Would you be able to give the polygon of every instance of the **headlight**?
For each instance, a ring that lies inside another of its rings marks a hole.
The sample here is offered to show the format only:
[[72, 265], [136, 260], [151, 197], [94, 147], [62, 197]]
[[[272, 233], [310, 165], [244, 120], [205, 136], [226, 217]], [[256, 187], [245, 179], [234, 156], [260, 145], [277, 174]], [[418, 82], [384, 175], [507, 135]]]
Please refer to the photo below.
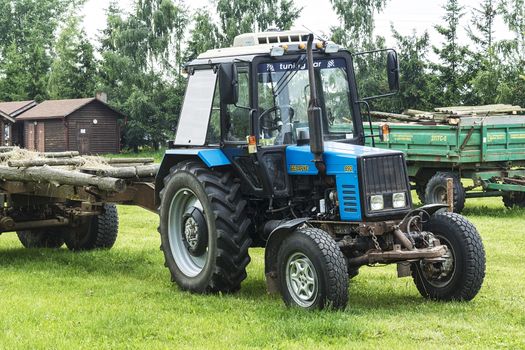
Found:
[[393, 208], [402, 208], [406, 207], [406, 197], [405, 193], [394, 193], [393, 196]]
[[375, 196], [371, 196], [370, 200], [371, 208], [372, 211], [375, 211], [384, 209], [384, 200], [382, 195], [373, 195]]

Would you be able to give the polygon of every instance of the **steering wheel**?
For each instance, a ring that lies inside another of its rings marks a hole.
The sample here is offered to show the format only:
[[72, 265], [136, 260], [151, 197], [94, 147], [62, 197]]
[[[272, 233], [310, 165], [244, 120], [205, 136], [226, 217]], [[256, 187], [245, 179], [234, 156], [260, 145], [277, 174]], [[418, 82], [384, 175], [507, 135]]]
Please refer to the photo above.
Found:
[[[295, 110], [289, 105], [283, 105], [279, 106], [274, 106], [269, 109], [264, 111], [259, 117], [259, 124], [262, 130], [267, 132], [271, 132], [277, 130], [281, 128], [283, 124], [281, 116], [282, 116], [284, 111], [287, 111], [289, 116], [289, 122], [292, 122], [295, 112]], [[275, 113], [275, 118], [269, 120], [271, 125], [265, 125], [261, 123], [264, 119], [268, 117], [271, 113]]]

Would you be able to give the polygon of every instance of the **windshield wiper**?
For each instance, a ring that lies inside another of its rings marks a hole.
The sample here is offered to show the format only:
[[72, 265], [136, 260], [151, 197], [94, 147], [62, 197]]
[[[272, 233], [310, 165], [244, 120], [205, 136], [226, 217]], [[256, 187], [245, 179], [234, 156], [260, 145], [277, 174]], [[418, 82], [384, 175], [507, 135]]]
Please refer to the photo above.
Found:
[[289, 83], [295, 76], [300, 69], [301, 65], [306, 62], [306, 55], [302, 54], [293, 64], [295, 68], [288, 70], [283, 75], [276, 83], [277, 87], [275, 89], [274, 96], [278, 96]]

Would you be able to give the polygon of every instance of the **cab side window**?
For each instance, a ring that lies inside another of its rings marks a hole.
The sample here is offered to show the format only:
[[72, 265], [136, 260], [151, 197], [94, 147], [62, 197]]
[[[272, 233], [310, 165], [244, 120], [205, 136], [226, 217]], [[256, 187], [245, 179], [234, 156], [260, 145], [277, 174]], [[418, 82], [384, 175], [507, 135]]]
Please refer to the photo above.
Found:
[[216, 145], [220, 144], [221, 135], [220, 114], [220, 98], [219, 85], [217, 81], [216, 85], [213, 100], [210, 118], [210, 123], [209, 121], [206, 140], [207, 145], [208, 144]]
[[250, 121], [250, 111], [248, 107], [249, 105], [249, 76], [248, 67], [238, 67], [238, 75], [239, 97], [238, 101], [236, 105], [227, 105], [225, 113], [225, 140], [230, 141], [246, 141], [246, 137], [251, 134]]

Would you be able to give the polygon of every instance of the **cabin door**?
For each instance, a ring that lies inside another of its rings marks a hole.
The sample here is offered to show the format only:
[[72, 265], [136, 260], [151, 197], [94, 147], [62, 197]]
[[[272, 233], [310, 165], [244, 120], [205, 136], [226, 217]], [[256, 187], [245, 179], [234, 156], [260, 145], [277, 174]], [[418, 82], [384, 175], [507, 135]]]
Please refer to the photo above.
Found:
[[26, 122], [27, 131], [26, 149], [33, 151], [35, 150], [35, 125], [31, 122], [27, 123]]
[[78, 150], [80, 154], [89, 154], [90, 152], [90, 124], [77, 123], [78, 139]]
[[39, 152], [45, 152], [45, 123], [43, 122], [39, 122], [36, 126], [36, 150]]

